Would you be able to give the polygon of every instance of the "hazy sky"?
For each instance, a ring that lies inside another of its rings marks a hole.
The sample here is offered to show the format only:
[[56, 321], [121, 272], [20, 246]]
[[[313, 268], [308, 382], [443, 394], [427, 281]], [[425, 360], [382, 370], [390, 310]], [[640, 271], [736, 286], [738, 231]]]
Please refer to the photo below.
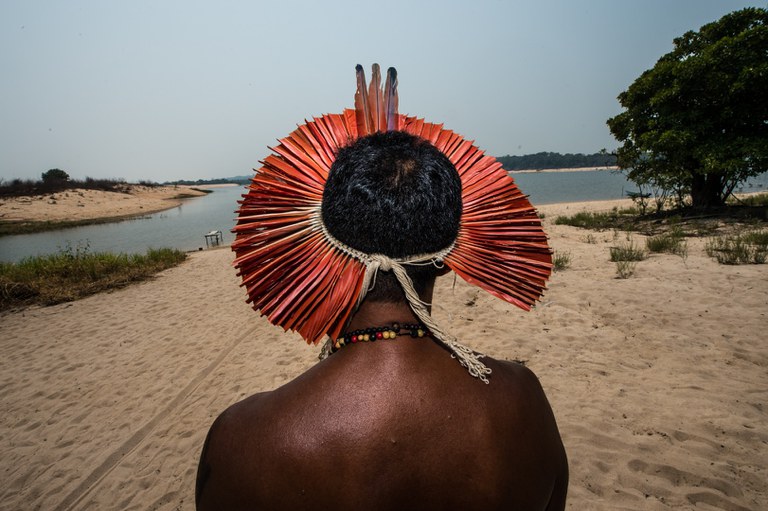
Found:
[[615, 97], [671, 47], [673, 38], [738, 9], [766, 4], [731, 0], [565, 0], [319, 1], [65, 1], [1, 0], [0, 5], [0, 178], [37, 178], [48, 168], [60, 167], [76, 178], [95, 177], [161, 181], [247, 175], [268, 153], [267, 147], [311, 116], [338, 112], [353, 105], [355, 64], [363, 63], [369, 77], [371, 62], [398, 68], [401, 112], [444, 123], [494, 156], [540, 152], [590, 152], [617, 147], [604, 122], [621, 110]]

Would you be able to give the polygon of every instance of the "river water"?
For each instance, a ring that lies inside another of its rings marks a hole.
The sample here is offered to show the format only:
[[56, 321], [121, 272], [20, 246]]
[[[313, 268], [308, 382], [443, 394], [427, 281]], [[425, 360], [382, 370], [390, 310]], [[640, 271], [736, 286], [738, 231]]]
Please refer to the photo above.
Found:
[[[149, 248], [171, 247], [186, 251], [198, 250], [206, 247], [204, 234], [214, 230], [222, 231], [224, 244], [230, 244], [234, 237], [230, 232], [235, 223], [237, 201], [245, 190], [244, 186], [214, 188], [212, 193], [202, 197], [185, 200], [181, 206], [169, 210], [124, 221], [31, 234], [0, 237], [0, 261], [15, 262], [25, 257], [56, 252], [67, 247], [87, 247], [90, 252], [110, 252], [143, 253]], [[637, 187], [625, 179], [623, 175], [609, 171], [576, 171], [572, 172], [549, 172], [517, 173], [513, 176], [519, 187], [527, 194], [534, 205], [568, 202], [618, 199], [624, 197], [626, 191], [637, 191]], [[768, 172], [747, 182], [740, 191], [758, 191], [768, 189]]]

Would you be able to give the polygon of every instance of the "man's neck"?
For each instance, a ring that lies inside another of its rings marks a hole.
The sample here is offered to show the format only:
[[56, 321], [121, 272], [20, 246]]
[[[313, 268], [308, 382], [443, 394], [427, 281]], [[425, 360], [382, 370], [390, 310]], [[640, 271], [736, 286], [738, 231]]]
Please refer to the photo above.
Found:
[[420, 322], [407, 303], [371, 302], [365, 301], [353, 315], [345, 331], [354, 331], [374, 327], [389, 326], [395, 323], [404, 324], [415, 324]]
[[[405, 300], [398, 302], [388, 302], [370, 301], [366, 299], [352, 316], [345, 331], [346, 332], [374, 327], [389, 326], [395, 323], [404, 324], [412, 324], [421, 323], [409, 305]], [[424, 303], [431, 304], [434, 286], [434, 281], [429, 283], [420, 298]], [[427, 310], [431, 313], [431, 305], [427, 305]]]

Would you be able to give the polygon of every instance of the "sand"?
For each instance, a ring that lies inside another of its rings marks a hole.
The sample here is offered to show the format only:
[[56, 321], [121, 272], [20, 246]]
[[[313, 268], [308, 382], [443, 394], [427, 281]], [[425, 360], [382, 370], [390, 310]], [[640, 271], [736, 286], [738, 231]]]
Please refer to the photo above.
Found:
[[[438, 281], [436, 300], [447, 310], [436, 309], [436, 317], [471, 346], [499, 358], [524, 360], [539, 376], [553, 406], [570, 460], [571, 476], [568, 510], [664, 509], [745, 510], [768, 509], [768, 343], [768, 265], [722, 266], [704, 255], [703, 240], [689, 240], [689, 256], [654, 255], [638, 264], [635, 276], [621, 281], [608, 254], [610, 246], [624, 240], [624, 233], [586, 231], [550, 223], [557, 213], [597, 206], [572, 204], [541, 207], [554, 250], [571, 253], [571, 267], [554, 275], [541, 304], [531, 313], [522, 311], [447, 275]], [[209, 424], [226, 406], [252, 393], [277, 388], [315, 363], [318, 348], [308, 347], [297, 336], [270, 325], [249, 308], [231, 266], [232, 254], [227, 248], [194, 253], [186, 263], [142, 284], [66, 304], [0, 315], [0, 460], [0, 509], [194, 509], [193, 491], [197, 460]]]
[[152, 213], [176, 207], [186, 198], [206, 195], [201, 191], [187, 186], [164, 186], [150, 187], [139, 185], [126, 185], [126, 193], [96, 190], [76, 189], [61, 192], [31, 196], [0, 198], [0, 221], [15, 222], [31, 222], [81, 220], [108, 218], [121, 218]]

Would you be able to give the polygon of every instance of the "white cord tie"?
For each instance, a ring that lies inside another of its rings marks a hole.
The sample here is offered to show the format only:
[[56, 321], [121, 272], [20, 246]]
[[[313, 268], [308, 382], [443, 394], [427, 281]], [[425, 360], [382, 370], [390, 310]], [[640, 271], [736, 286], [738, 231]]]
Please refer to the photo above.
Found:
[[[455, 241], [448, 247], [435, 253], [410, 256], [406, 258], [391, 258], [382, 254], [367, 254], [350, 247], [332, 236], [322, 221], [321, 213], [318, 209], [312, 221], [314, 226], [321, 229], [328, 242], [338, 250], [362, 262], [366, 267], [362, 289], [357, 301], [357, 307], [361, 304], [368, 292], [373, 286], [378, 271], [392, 271], [400, 284], [413, 311], [419, 319], [429, 330], [436, 339], [447, 347], [452, 353], [452, 357], [457, 359], [468, 371], [471, 375], [478, 378], [485, 383], [489, 383], [487, 376], [492, 370], [479, 360], [485, 355], [476, 352], [461, 343], [452, 335], [444, 331], [439, 327], [431, 316], [428, 308], [431, 304], [423, 302], [416, 291], [404, 265], [415, 265], [434, 264], [438, 269], [442, 267], [444, 258], [449, 254], [455, 245]], [[321, 350], [320, 358], [324, 360], [330, 353], [330, 345], [335, 340], [329, 339]]]

